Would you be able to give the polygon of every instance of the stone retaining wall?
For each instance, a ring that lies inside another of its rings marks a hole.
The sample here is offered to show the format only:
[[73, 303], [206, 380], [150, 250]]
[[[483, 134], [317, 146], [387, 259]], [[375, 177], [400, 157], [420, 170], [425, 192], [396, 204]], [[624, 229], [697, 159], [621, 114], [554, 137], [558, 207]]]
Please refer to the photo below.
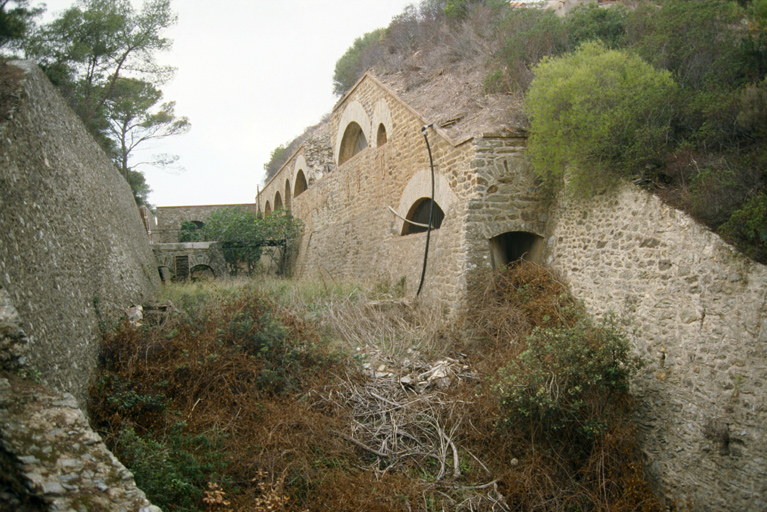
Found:
[[95, 367], [100, 334], [99, 320], [122, 314], [123, 309], [149, 299], [159, 284], [159, 274], [130, 187], [51, 84], [33, 62], [3, 64], [23, 69], [23, 78], [16, 84], [2, 83], [18, 100], [11, 113], [0, 122], [0, 284], [8, 293], [21, 318], [23, 328], [29, 339], [29, 364], [41, 372], [43, 381], [61, 391], [71, 392], [82, 404], [87, 385]]
[[567, 278], [575, 294], [598, 316], [611, 310], [632, 320], [637, 329], [636, 350], [648, 364], [633, 383], [633, 392], [640, 402], [636, 417], [640, 430], [647, 469], [659, 493], [682, 507], [691, 506], [691, 510], [765, 510], [767, 506], [767, 407], [764, 390], [767, 383], [767, 267], [747, 259], [687, 215], [663, 204], [658, 198], [629, 186], [583, 202], [562, 197], [552, 210], [552, 225], [545, 249], [545, 262]]

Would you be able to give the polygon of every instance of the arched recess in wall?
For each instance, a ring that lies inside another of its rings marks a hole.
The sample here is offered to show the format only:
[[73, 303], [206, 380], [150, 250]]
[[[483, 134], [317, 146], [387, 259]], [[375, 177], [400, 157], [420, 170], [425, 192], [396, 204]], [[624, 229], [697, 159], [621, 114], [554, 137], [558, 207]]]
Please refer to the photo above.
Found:
[[339, 165], [343, 164], [368, 146], [367, 139], [361, 127], [355, 122], [350, 122], [344, 133], [339, 151]]
[[[406, 219], [415, 223], [403, 222], [403, 226], [401, 235], [408, 235], [427, 231], [432, 201], [430, 197], [424, 197], [417, 200], [411, 207], [406, 216]], [[440, 228], [445, 215], [438, 202], [435, 201], [432, 222], [432, 229], [435, 230]]]
[[289, 210], [291, 207], [291, 187], [289, 179], [286, 179], [285, 184], [285, 208]]
[[265, 204], [264, 214], [267, 215], [271, 214], [272, 211], [271, 206], [269, 201], [267, 200]]
[[276, 212], [284, 207], [283, 206], [281, 196], [279, 191], [275, 193], [274, 204], [274, 211]]
[[379, 147], [387, 143], [393, 133], [393, 125], [390, 110], [388, 104], [384, 99], [380, 99], [376, 104], [372, 120], [372, 126], [376, 133], [375, 142], [375, 147]]
[[[414, 207], [418, 202], [423, 203], [423, 199], [431, 199], [431, 172], [424, 170], [416, 173], [408, 182], [401, 196], [399, 204], [396, 210], [400, 216], [407, 218], [410, 213], [415, 212]], [[435, 203], [439, 206], [443, 213], [443, 217], [448, 214], [453, 204], [457, 202], [457, 197], [450, 187], [448, 181], [439, 173], [435, 173]], [[404, 222], [400, 217], [395, 217], [393, 231], [397, 234], [406, 234], [404, 228]]]
[[208, 265], [200, 264], [196, 265], [190, 269], [190, 277], [192, 281], [207, 281], [214, 280], [216, 276], [214, 270]]
[[497, 235], [489, 239], [493, 268], [498, 269], [513, 262], [521, 260], [537, 262], [540, 262], [543, 245], [543, 237], [531, 232], [517, 231], [512, 231]]
[[294, 198], [298, 196], [308, 188], [308, 181], [304, 170], [309, 168], [303, 155], [298, 155], [294, 166], [293, 175], [293, 181], [294, 185], [293, 196]]
[[294, 188], [294, 197], [297, 197], [308, 188], [306, 179], [303, 170], [299, 170], [296, 176]]
[[334, 150], [334, 156], [337, 165], [341, 165], [347, 161], [353, 156], [366, 147], [371, 139], [371, 125], [370, 120], [364, 109], [360, 103], [356, 101], [352, 101], [346, 107], [339, 121]]

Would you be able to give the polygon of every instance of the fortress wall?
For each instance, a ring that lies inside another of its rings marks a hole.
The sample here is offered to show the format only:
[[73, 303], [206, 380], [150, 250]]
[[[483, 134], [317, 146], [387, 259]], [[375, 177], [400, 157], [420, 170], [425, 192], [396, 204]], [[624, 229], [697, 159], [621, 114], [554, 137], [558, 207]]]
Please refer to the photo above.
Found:
[[24, 68], [19, 84], [2, 83], [4, 88], [17, 87], [17, 102], [10, 118], [3, 117], [0, 129], [0, 286], [7, 291], [22, 320], [22, 327], [29, 340], [28, 364], [40, 371], [44, 382], [60, 390], [72, 392], [82, 404], [96, 362], [100, 318], [120, 314], [124, 308], [148, 299], [159, 284], [157, 266], [129, 186], [56, 91], [33, 63], [8, 64]]
[[611, 310], [632, 319], [637, 329], [636, 350], [648, 363], [633, 383], [633, 392], [640, 401], [636, 417], [640, 430], [647, 469], [660, 494], [693, 510], [764, 510], [767, 506], [767, 403], [764, 390], [767, 383], [767, 268], [741, 255], [687, 215], [663, 204], [658, 198], [630, 186], [584, 202], [563, 198], [552, 211], [552, 224], [545, 250], [545, 262], [567, 278], [574, 292], [594, 314], [603, 314]]

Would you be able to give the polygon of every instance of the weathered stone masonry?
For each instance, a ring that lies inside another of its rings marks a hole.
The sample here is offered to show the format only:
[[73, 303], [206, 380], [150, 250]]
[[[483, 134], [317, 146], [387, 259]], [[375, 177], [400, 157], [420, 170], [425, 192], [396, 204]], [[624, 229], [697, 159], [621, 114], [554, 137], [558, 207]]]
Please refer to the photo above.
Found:
[[[89, 426], [77, 403], [83, 404], [87, 385], [94, 374], [100, 333], [98, 321], [122, 313], [122, 309], [149, 299], [160, 279], [130, 188], [69, 108], [33, 63], [12, 63], [23, 70], [20, 83], [2, 83], [3, 93], [11, 93], [18, 101], [0, 123], [0, 363], [0, 510], [49, 511], [89, 510], [94, 511], [159, 512], [135, 485], [132, 475], [119, 463]], [[8, 374], [39, 371], [41, 379], [57, 389], [39, 386]]]
[[19, 102], [11, 119], [4, 119], [0, 127], [0, 284], [8, 291], [24, 323], [23, 327], [30, 340], [29, 360], [42, 374], [44, 382], [62, 391], [71, 392], [82, 404], [86, 387], [96, 365], [96, 354], [100, 337], [99, 320], [149, 298], [159, 283], [159, 274], [129, 186], [53, 87], [33, 63], [15, 63], [24, 69], [24, 77], [19, 86]]
[[601, 315], [611, 310], [633, 320], [638, 331], [635, 342], [636, 351], [648, 364], [632, 384], [639, 404], [636, 420], [641, 432], [647, 470], [659, 492], [680, 505], [691, 504], [693, 510], [763, 510], [767, 508], [767, 404], [764, 397], [767, 380], [767, 268], [746, 258], [684, 213], [665, 205], [656, 197], [628, 186], [588, 201], [576, 201], [563, 196], [554, 209], [545, 250], [545, 262], [566, 276], [575, 294], [582, 299], [593, 313]]
[[[406, 218], [420, 202], [432, 195], [428, 153], [422, 130], [428, 122], [387, 87], [370, 75], [366, 75], [336, 106], [328, 124], [333, 162], [318, 161], [306, 155], [306, 147], [302, 146], [260, 192], [259, 203], [270, 207], [284, 198], [299, 175], [309, 175], [309, 189], [290, 197], [292, 213], [304, 222], [304, 235], [300, 244], [297, 266], [298, 276], [371, 283], [381, 281], [395, 282], [405, 277], [408, 296], [414, 295], [420, 281], [426, 233], [403, 235], [403, 221], [390, 211], [390, 207]], [[452, 138], [439, 126], [427, 128], [435, 169], [435, 201], [445, 214], [441, 227], [432, 232], [423, 296], [427, 300], [439, 298], [449, 309], [459, 308], [465, 294], [467, 275], [482, 262], [491, 263], [491, 247], [486, 235], [491, 230], [494, 236], [507, 232], [526, 231], [541, 234], [545, 226], [536, 213], [529, 222], [530, 207], [537, 201], [532, 182], [519, 171], [527, 165], [522, 153], [525, 139], [513, 134], [490, 134]], [[369, 146], [355, 153], [349, 150], [344, 138], [355, 134], [352, 129], [362, 132]], [[498, 205], [510, 200], [519, 208], [525, 208], [525, 218], [518, 212], [507, 211], [496, 216]], [[316, 168], [332, 171], [324, 175], [312, 171]]]

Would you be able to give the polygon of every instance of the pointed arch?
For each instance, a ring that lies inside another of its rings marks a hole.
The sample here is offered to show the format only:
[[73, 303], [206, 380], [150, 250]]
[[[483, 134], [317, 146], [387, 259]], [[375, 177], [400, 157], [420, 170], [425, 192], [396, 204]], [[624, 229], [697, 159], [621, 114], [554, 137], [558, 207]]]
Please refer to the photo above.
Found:
[[281, 196], [279, 191], [278, 190], [275, 194], [274, 201], [274, 210], [275, 212], [283, 208], [283, 204]]
[[269, 201], [267, 200], [265, 204], [264, 212], [265, 216], [271, 214], [272, 210], [271, 206]]

